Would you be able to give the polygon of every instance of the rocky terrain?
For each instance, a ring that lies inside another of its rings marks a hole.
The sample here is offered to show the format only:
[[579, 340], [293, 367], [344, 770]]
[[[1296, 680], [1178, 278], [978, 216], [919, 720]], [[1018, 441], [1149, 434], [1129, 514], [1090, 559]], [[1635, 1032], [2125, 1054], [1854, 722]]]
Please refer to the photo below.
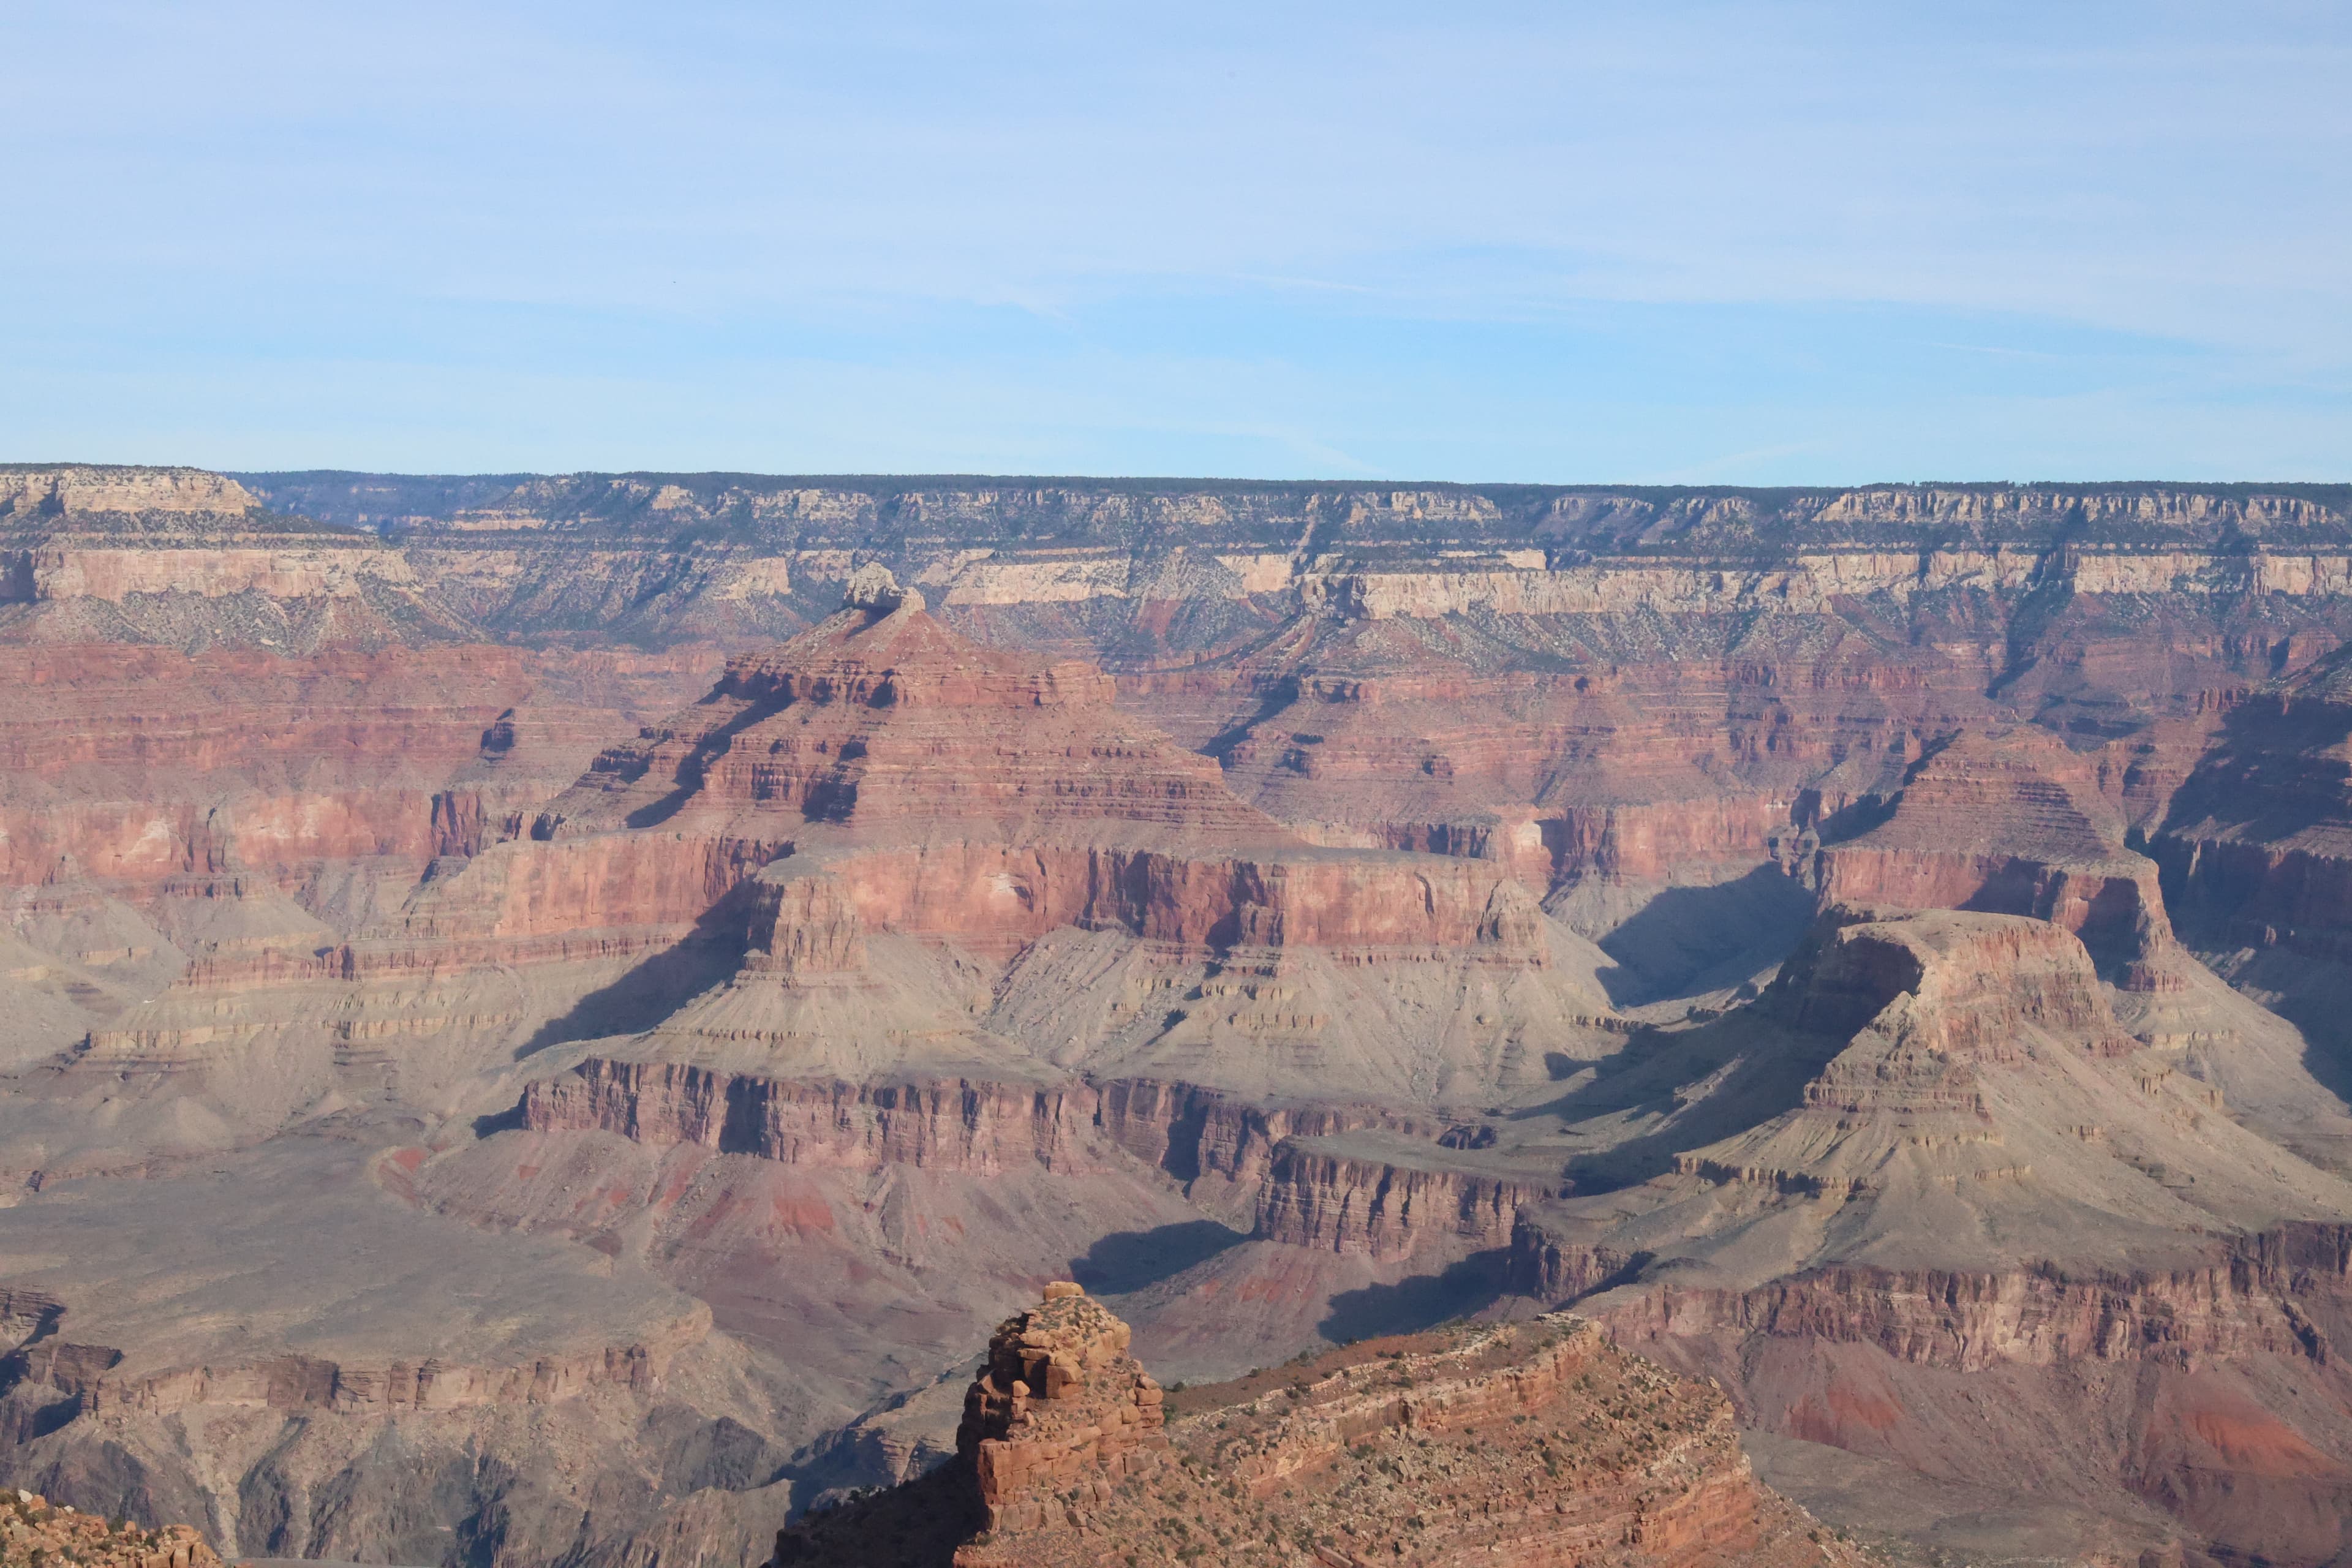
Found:
[[814, 1517], [778, 1534], [774, 1563], [1034, 1568], [1113, 1560], [1355, 1565], [1381, 1563], [1843, 1564], [1864, 1560], [1799, 1510], [1754, 1483], [1721, 1394], [1618, 1352], [1592, 1324], [1563, 1314], [1514, 1325], [1369, 1341], [1171, 1398], [1129, 1353], [1129, 1328], [1066, 1282], [1047, 1285], [1045, 1301], [1002, 1324], [967, 1397], [955, 1458], [920, 1479]]
[[123, 1519], [110, 1521], [79, 1512], [68, 1505], [51, 1506], [47, 1500], [20, 1489], [0, 1499], [0, 1563], [10, 1568], [35, 1568], [52, 1562], [79, 1563], [97, 1568], [217, 1568], [219, 1559], [194, 1531], [182, 1524], [150, 1531]]
[[[761, 1563], [780, 1525], [859, 1490], [914, 1482], [950, 1455], [987, 1327], [1066, 1277], [1132, 1325], [1132, 1354], [1267, 1439], [1297, 1364], [1335, 1410], [1406, 1362], [1436, 1383], [1567, 1345], [1675, 1419], [1674, 1485], [1740, 1489], [1733, 1430], [1764, 1480], [1885, 1552], [1987, 1561], [2329, 1563], [2352, 1546], [2352, 1390], [2339, 1370], [2352, 1210], [2347, 805], [2352, 495], [2340, 487], [1886, 487], [1829, 492], [664, 475], [423, 479], [53, 466], [0, 469], [0, 1479], [100, 1514], [186, 1520], [224, 1552], [449, 1564]], [[1630, 1457], [1530, 1406], [1510, 1433], [1386, 1435], [1243, 1507], [1218, 1489], [1249, 1457], [1171, 1420], [1160, 1504], [1130, 1494], [1004, 1526], [1034, 1553], [1227, 1548], [1164, 1530], [1223, 1497], [1227, 1536], [1344, 1555], [1378, 1542], [1550, 1561], [1612, 1519]], [[1547, 1455], [1602, 1511], [1523, 1518]], [[1592, 1333], [1719, 1386], [1727, 1404], [1616, 1358]], [[1441, 1480], [1460, 1494], [1444, 1521], [1382, 1511]]]

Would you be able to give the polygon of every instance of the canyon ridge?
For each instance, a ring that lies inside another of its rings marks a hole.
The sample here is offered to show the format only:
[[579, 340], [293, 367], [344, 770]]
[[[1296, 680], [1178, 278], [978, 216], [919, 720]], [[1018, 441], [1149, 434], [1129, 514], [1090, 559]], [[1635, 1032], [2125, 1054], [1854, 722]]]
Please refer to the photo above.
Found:
[[1266, 1561], [1723, 1561], [2328, 1564], [2352, 1542], [2352, 486], [1897, 485], [1819, 490], [687, 474], [425, 477], [0, 465], [0, 1478], [77, 1515], [184, 1524], [226, 1557], [631, 1568], [946, 1552], [971, 1568], [1248, 1550]]

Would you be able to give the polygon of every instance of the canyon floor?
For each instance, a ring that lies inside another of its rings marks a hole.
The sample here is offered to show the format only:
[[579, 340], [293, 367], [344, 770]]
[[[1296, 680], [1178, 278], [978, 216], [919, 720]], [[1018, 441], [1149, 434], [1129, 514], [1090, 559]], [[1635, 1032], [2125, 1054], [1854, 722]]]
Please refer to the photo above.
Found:
[[[2338, 487], [1897, 487], [1826, 492], [633, 475], [487, 480], [14, 465], [0, 487], [0, 1480], [100, 1517], [190, 1524], [226, 1556], [483, 1565], [761, 1563], [787, 1523], [869, 1518], [876, 1489], [948, 1486], [992, 1328], [1067, 1279], [1170, 1392], [1168, 1479], [1215, 1494], [1291, 1438], [1244, 1454], [1211, 1434], [1299, 1383], [1297, 1422], [1393, 1358], [1574, 1353], [1591, 1385], [1501, 1416], [1509, 1432], [1298, 1449], [1296, 1519], [1248, 1514], [1252, 1541], [1440, 1562], [1433, 1523], [1382, 1511], [1436, 1475], [1495, 1479], [1457, 1518], [1612, 1519], [1628, 1471], [1588, 1445], [1633, 1402], [1695, 1443], [1654, 1501], [1730, 1486], [1789, 1551], [1942, 1563], [2332, 1563], [2352, 1551], [2352, 494]], [[1091, 1529], [1154, 1531], [1197, 1503], [1097, 1498]], [[1009, 1558], [1089, 1561], [1100, 1543], [1066, 1517]], [[1545, 1523], [1513, 1561], [1590, 1555]]]

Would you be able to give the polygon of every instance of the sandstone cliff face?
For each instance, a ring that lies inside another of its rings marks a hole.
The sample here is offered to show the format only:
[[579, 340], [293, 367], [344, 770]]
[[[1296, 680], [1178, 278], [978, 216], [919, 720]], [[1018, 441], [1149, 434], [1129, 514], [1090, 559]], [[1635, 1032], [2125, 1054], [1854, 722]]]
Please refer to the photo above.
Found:
[[777, 1564], [936, 1561], [950, 1542], [960, 1568], [1019, 1568], [1098, 1561], [1106, 1553], [1155, 1562], [1194, 1560], [1345, 1565], [1394, 1560], [1450, 1563], [1844, 1563], [1851, 1555], [1752, 1479], [1719, 1395], [1622, 1355], [1590, 1324], [1562, 1317], [1511, 1327], [1381, 1341], [1186, 1396], [1180, 1414], [1129, 1355], [1127, 1328], [1066, 1284], [1001, 1329], [969, 1399], [957, 1462], [921, 1481], [815, 1518], [778, 1536]]
[[1507, 1245], [1519, 1205], [1550, 1194], [1549, 1186], [1528, 1178], [1483, 1173], [1444, 1162], [1433, 1152], [1425, 1162], [1372, 1157], [1370, 1151], [1349, 1153], [1344, 1140], [1287, 1142], [1275, 1156], [1258, 1205], [1255, 1235], [1284, 1244], [1383, 1259], [1403, 1258], [1433, 1238], [1457, 1237], [1479, 1247]]
[[1375, 486], [1347, 483], [1119, 481], [1116, 480], [853, 481], [737, 475], [578, 475], [525, 479], [494, 497], [465, 482], [399, 476], [239, 475], [282, 510], [367, 527], [395, 521], [410, 532], [546, 532], [606, 539], [673, 537], [681, 523], [719, 524], [725, 537], [816, 551], [931, 542], [944, 559], [992, 563], [1016, 530], [1069, 557], [1087, 545], [1202, 541], [1239, 555], [1227, 569], [1247, 576], [1322, 548], [1392, 552], [1421, 542], [1446, 546], [1457, 562], [1493, 554], [1516, 566], [1577, 548], [1655, 553], [1693, 547], [1733, 559], [1780, 542], [1903, 553], [1921, 546], [1961, 555], [2016, 553], [2021, 577], [2036, 556], [2065, 546], [2226, 552], [2238, 561], [2342, 544], [2347, 501], [2340, 487], [1872, 486], [1847, 489], [1628, 490], [1599, 487]]
[[1859, 835], [1820, 849], [1812, 873], [1823, 901], [1984, 910], [2030, 915], [2075, 933], [2120, 984], [2136, 990], [2178, 989], [2181, 982], [2171, 971], [2175, 945], [2153, 861], [2126, 848], [2123, 813], [2102, 794], [2096, 760], [2070, 752], [2041, 731], [2021, 730], [1964, 735], [1923, 762], [1908, 776], [1886, 820]]
[[[1636, 1345], [1678, 1340], [1813, 1339], [1869, 1345], [1909, 1364], [1975, 1373], [2000, 1366], [2053, 1367], [2078, 1362], [2149, 1363], [2192, 1372], [2246, 1356], [2281, 1356], [2326, 1366], [2339, 1356], [2328, 1328], [2346, 1285], [2347, 1237], [2338, 1226], [2299, 1226], [2226, 1242], [2210, 1261], [2170, 1269], [2072, 1275], [2055, 1262], [2006, 1273], [1829, 1267], [1746, 1291], [1665, 1286], [1612, 1309], [1604, 1321], [1622, 1340]], [[1578, 1300], [1622, 1278], [1633, 1260], [1610, 1258], [1562, 1245], [1538, 1222], [1522, 1224], [1514, 1241], [1519, 1285], [1539, 1300]]]
[[2211, 948], [2285, 946], [2324, 958], [2342, 948], [2340, 931], [2352, 918], [2352, 828], [2347, 823], [2347, 741], [2352, 741], [2352, 684], [2344, 658], [2334, 656], [2296, 680], [2249, 696], [2229, 714], [2221, 741], [2182, 786], [2150, 847], [2164, 868], [2167, 892], [2200, 942]]
[[247, 489], [224, 475], [191, 468], [73, 465], [47, 468], [0, 466], [0, 518], [19, 528], [70, 514], [184, 514], [194, 517], [239, 517], [263, 504]]
[[1064, 1173], [1082, 1173], [1100, 1163], [1092, 1144], [1094, 1095], [1080, 1085], [1035, 1087], [969, 1081], [884, 1084], [798, 1083], [723, 1074], [685, 1065], [590, 1059], [574, 1074], [533, 1082], [524, 1093], [523, 1125], [539, 1132], [602, 1129], [655, 1147], [691, 1142], [722, 1152], [750, 1153], [788, 1164], [874, 1170], [889, 1163], [991, 1175], [1023, 1162]]

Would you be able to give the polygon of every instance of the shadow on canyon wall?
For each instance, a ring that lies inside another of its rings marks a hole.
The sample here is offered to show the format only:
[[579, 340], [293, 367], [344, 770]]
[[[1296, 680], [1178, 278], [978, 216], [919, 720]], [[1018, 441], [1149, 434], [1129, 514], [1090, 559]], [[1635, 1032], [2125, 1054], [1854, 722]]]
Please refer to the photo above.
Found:
[[1085, 1256], [1069, 1260], [1069, 1277], [1097, 1296], [1118, 1295], [1135, 1291], [1167, 1279], [1247, 1239], [1247, 1235], [1212, 1220], [1204, 1219], [1161, 1226], [1150, 1230], [1110, 1233], [1095, 1242]]
[[1508, 1248], [1499, 1247], [1475, 1253], [1435, 1274], [1409, 1277], [1391, 1285], [1373, 1286], [1334, 1295], [1328, 1316], [1318, 1325], [1318, 1332], [1332, 1343], [1343, 1343], [1389, 1335], [1414, 1332], [1475, 1313], [1496, 1301], [1507, 1292]]
[[1808, 927], [1815, 910], [1812, 892], [1776, 866], [1768, 863], [1736, 879], [1709, 886], [1671, 887], [1661, 891], [1632, 917], [1600, 939], [1598, 945], [1616, 964], [1597, 975], [1613, 1006], [1633, 1007], [1730, 988], [1784, 959]]
[[689, 934], [673, 945], [647, 956], [614, 981], [580, 999], [566, 1013], [541, 1025], [514, 1054], [520, 1061], [559, 1044], [638, 1033], [653, 1027], [695, 996], [726, 980], [740, 967], [745, 954], [743, 893], [740, 887], [699, 918]]

